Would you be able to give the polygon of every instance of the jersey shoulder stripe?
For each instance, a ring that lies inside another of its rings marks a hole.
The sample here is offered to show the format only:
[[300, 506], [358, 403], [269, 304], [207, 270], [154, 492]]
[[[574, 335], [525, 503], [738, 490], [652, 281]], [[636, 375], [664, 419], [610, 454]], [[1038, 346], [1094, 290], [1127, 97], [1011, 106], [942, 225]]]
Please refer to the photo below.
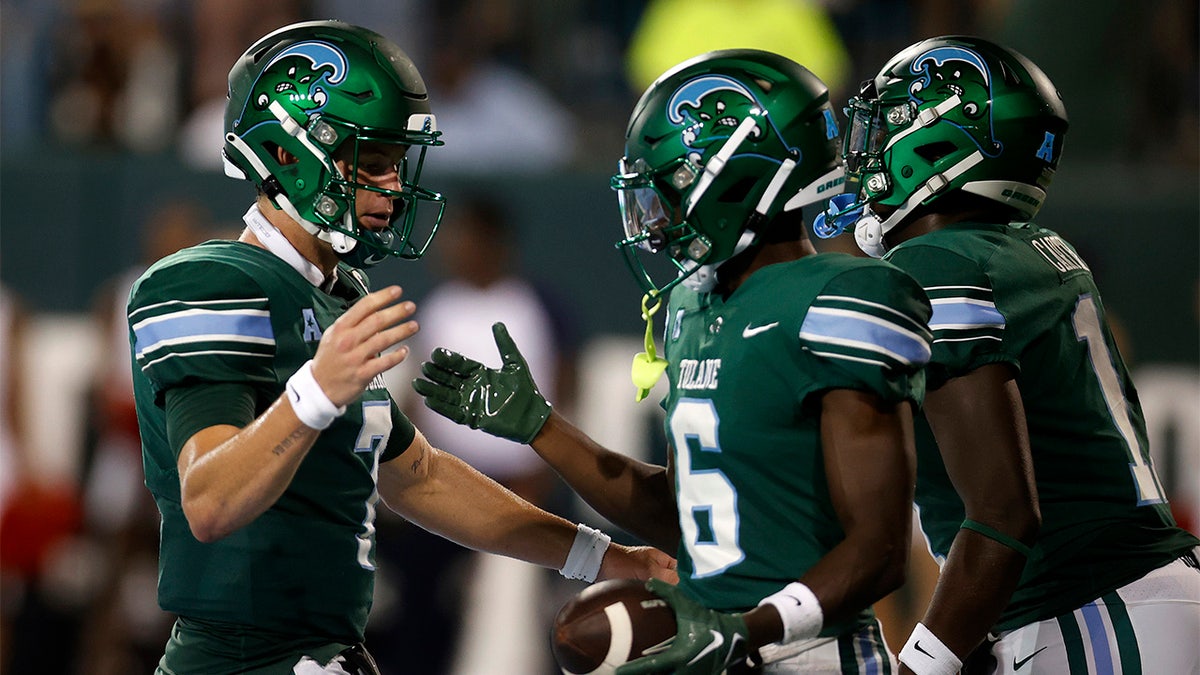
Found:
[[1007, 321], [1003, 314], [997, 309], [991, 289], [977, 286], [931, 286], [924, 289], [930, 299], [932, 310], [930, 326], [934, 336], [934, 342], [960, 342], [976, 340], [1002, 340]]
[[270, 357], [275, 349], [275, 339], [266, 298], [254, 298], [241, 301], [222, 301], [223, 309], [214, 309], [204, 303], [176, 302], [159, 305], [160, 312], [153, 314], [141, 312], [142, 319], [131, 324], [134, 341], [134, 353], [143, 370], [167, 358], [220, 354], [254, 357]]
[[135, 337], [135, 350], [139, 357], [146, 353], [164, 347], [214, 341], [266, 345], [274, 345], [274, 336], [269, 312], [262, 310], [227, 310], [183, 309], [178, 311], [144, 320], [132, 326]]
[[919, 368], [929, 361], [930, 353], [928, 333], [912, 320], [884, 305], [842, 295], [817, 295], [802, 322], [799, 336], [814, 353], [827, 357], [873, 363], [888, 367], [901, 367], [905, 370]]

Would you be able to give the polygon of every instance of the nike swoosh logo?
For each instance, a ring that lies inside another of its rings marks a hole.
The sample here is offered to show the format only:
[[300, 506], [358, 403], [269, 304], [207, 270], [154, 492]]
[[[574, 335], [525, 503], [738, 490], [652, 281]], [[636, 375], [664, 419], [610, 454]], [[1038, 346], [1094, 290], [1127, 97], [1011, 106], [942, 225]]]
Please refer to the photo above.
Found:
[[1048, 646], [1044, 646], [1023, 659], [1017, 660], [1014, 656], [1013, 665], [1013, 671], [1019, 670], [1040, 652], [1048, 648]]
[[742, 338], [749, 338], [769, 330], [779, 325], [779, 322], [773, 322], [762, 326], [754, 327], [747, 325], [742, 332]]
[[724, 643], [724, 636], [716, 630], [710, 629], [710, 632], [713, 637], [713, 641], [710, 643], [693, 658], [689, 661], [687, 665], [692, 665], [696, 663], [706, 655], [720, 648]]
[[935, 657], [931, 654], [920, 646], [919, 640], [914, 643], [914, 649], [919, 652], [931, 658], [931, 659]]

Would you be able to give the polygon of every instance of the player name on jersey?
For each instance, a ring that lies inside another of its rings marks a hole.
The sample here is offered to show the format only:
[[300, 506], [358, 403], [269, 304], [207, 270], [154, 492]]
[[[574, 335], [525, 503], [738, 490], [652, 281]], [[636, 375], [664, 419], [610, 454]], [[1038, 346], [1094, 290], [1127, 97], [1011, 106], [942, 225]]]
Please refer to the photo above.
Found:
[[1034, 239], [1030, 243], [1045, 259], [1061, 273], [1078, 270], [1090, 270], [1084, 262], [1067, 243], [1058, 236], [1053, 235]]
[[683, 359], [680, 363], [679, 375], [677, 387], [681, 389], [697, 389], [716, 390], [718, 385], [718, 374], [721, 363], [721, 359], [706, 359], [702, 360], [688, 359]]

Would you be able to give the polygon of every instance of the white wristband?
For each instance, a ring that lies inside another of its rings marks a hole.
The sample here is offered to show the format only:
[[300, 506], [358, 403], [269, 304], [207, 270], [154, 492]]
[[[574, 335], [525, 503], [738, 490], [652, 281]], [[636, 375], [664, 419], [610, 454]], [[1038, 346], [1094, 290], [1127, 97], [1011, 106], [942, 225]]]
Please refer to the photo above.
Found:
[[814, 593], [804, 584], [797, 581], [789, 584], [779, 591], [760, 600], [759, 606], [769, 604], [775, 607], [779, 613], [784, 627], [784, 636], [780, 643], [788, 643], [796, 640], [816, 638], [823, 625], [823, 611]]
[[324, 430], [338, 417], [346, 412], [345, 406], [335, 406], [316, 381], [312, 372], [312, 361], [310, 360], [288, 379], [286, 386], [288, 398], [296, 415], [304, 425], [317, 430]]
[[961, 668], [963, 662], [935, 635], [921, 623], [917, 623], [899, 655], [899, 660], [916, 675], [955, 675]]
[[611, 537], [600, 531], [578, 523], [576, 536], [565, 563], [560, 572], [567, 579], [581, 579], [591, 583], [598, 575], [603, 557], [611, 542]]

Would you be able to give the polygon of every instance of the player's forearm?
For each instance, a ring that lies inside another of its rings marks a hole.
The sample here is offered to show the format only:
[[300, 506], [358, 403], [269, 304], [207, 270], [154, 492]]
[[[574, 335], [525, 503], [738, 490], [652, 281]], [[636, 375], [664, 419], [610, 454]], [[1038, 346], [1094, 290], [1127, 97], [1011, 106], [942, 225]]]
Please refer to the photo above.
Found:
[[921, 622], [963, 661], [979, 645], [1000, 616], [1018, 582], [1026, 561], [1025, 555], [973, 531], [960, 530], [942, 569], [930, 603]]
[[[389, 507], [425, 529], [471, 549], [512, 557], [553, 569], [561, 568], [577, 532], [576, 525], [529, 503], [451, 454], [425, 445], [415, 450], [409, 450], [397, 460], [380, 466], [380, 492]], [[407, 456], [414, 452], [423, 452], [420, 462]]]
[[665, 551], [676, 551], [680, 535], [672, 488], [668, 480], [666, 468], [641, 462], [602, 447], [555, 411], [550, 417], [531, 445], [579, 496], [605, 518], [647, 543]]
[[901, 586], [905, 581], [907, 570], [909, 525], [897, 522], [892, 529], [877, 528], [871, 533], [852, 533], [827, 553], [801, 577], [801, 581], [811, 589], [820, 602], [826, 624], [847, 619], [857, 614], [864, 607], [870, 606]]
[[319, 432], [301, 423], [286, 400], [282, 396], [261, 416], [242, 429], [231, 426], [215, 426], [200, 431], [187, 441], [180, 453], [179, 466], [182, 507], [194, 536], [202, 542], [216, 541], [247, 525], [273, 505], [285, 491]]

